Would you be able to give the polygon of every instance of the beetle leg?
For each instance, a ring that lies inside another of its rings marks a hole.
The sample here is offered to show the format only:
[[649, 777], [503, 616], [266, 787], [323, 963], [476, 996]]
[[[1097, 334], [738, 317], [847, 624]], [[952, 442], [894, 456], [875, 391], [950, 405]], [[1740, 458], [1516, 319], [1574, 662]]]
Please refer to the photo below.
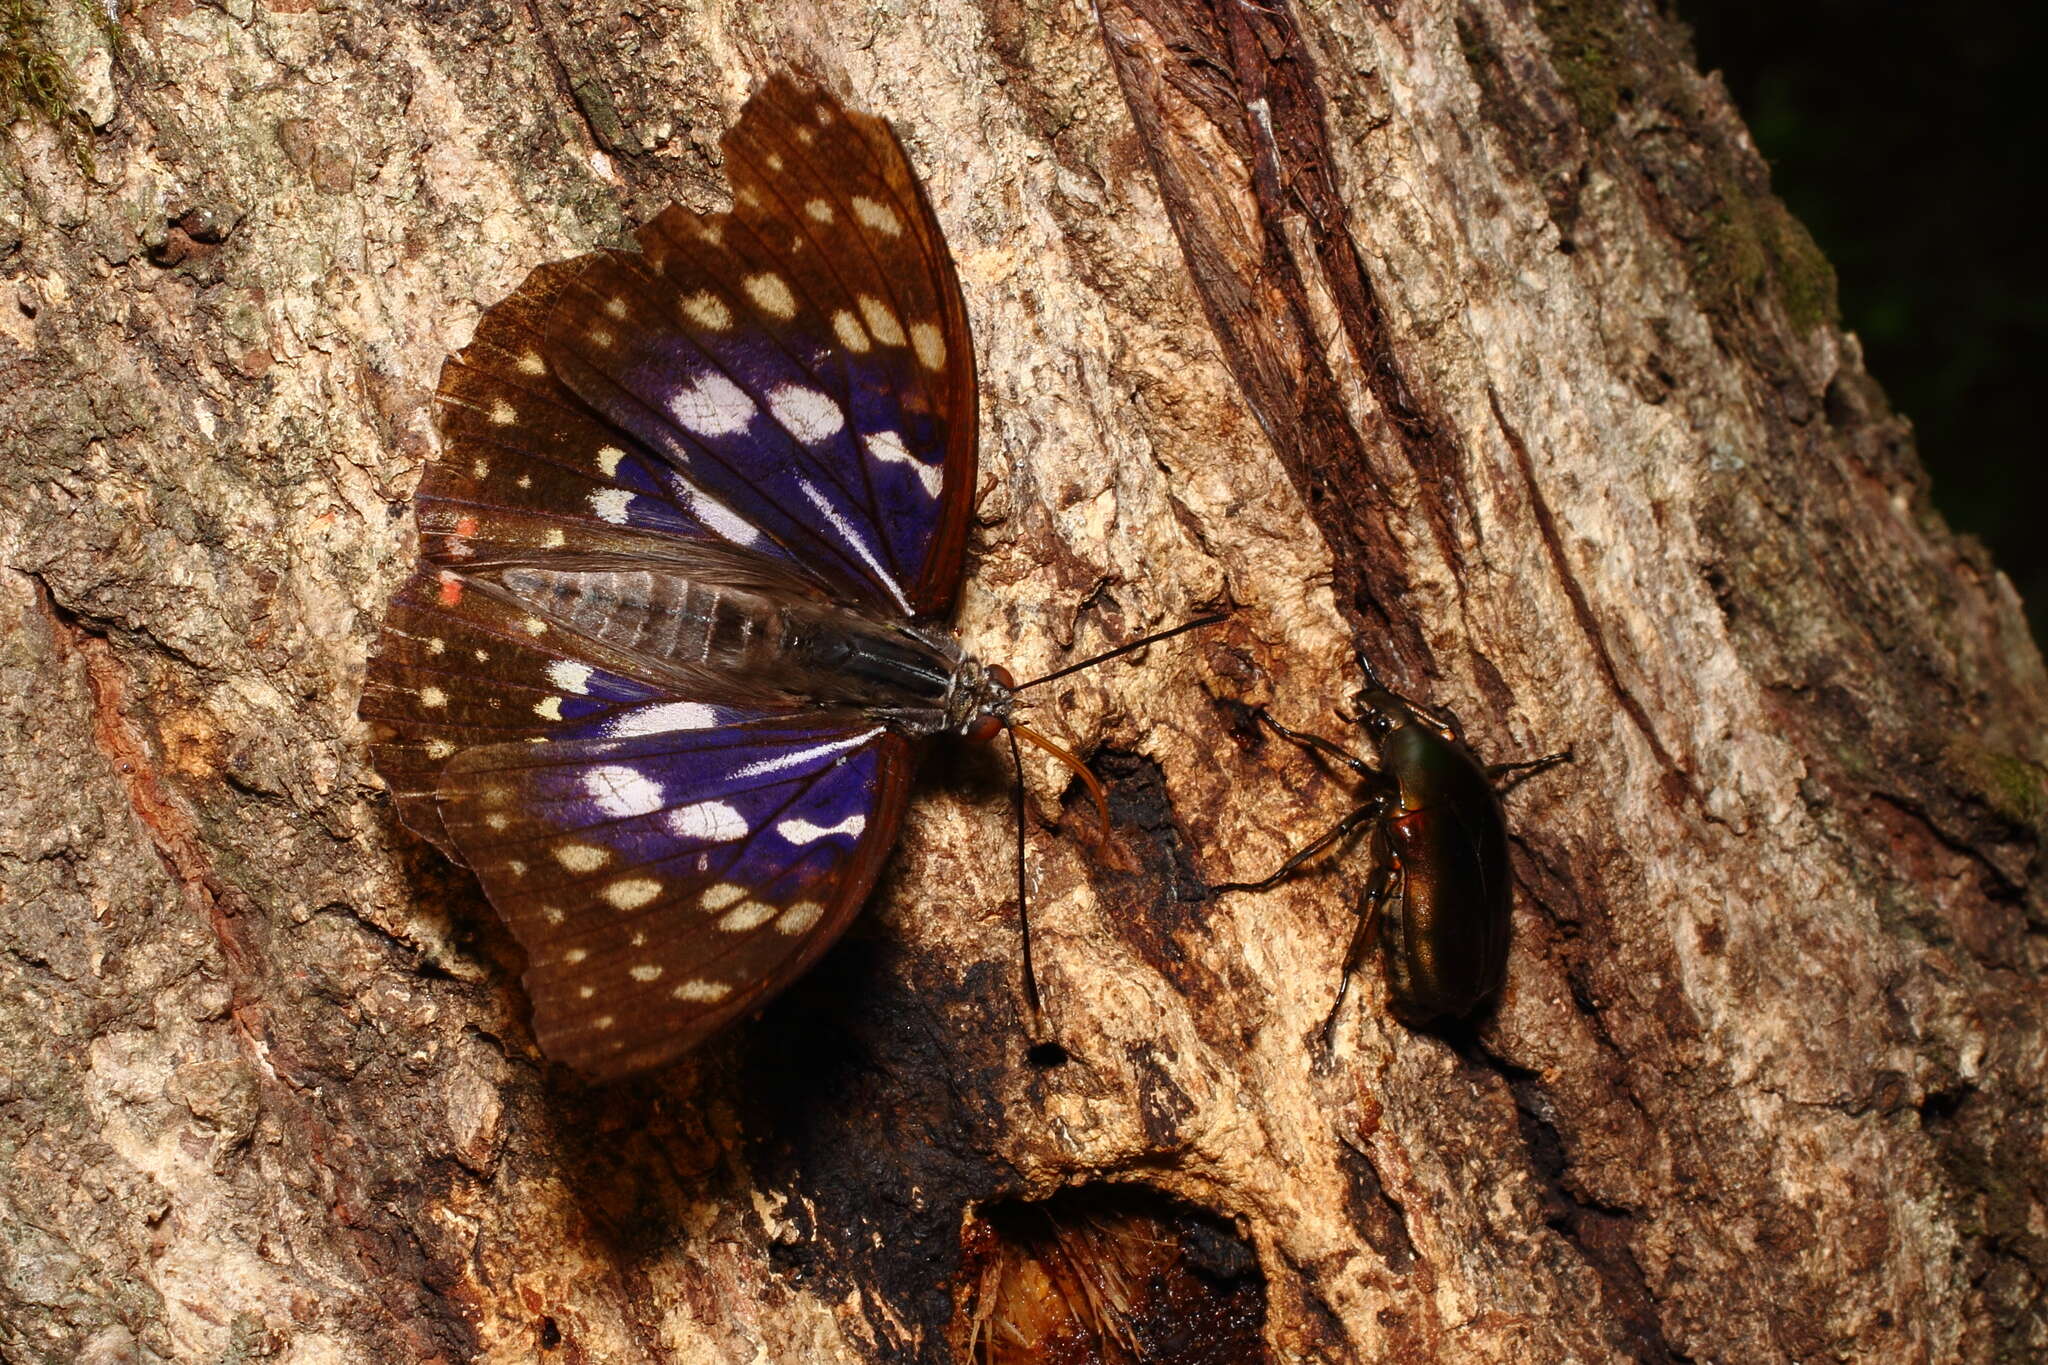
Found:
[[1401, 863], [1386, 837], [1384, 824], [1375, 827], [1371, 839], [1375, 864], [1360, 898], [1357, 923], [1341, 969], [1339, 987], [1323, 1029], [1325, 1055], [1333, 1051], [1335, 1027], [1353, 975], [1373, 938], [1386, 901], [1402, 871]]
[[1380, 776], [1379, 772], [1364, 761], [1333, 743], [1316, 735], [1294, 730], [1273, 718], [1269, 712], [1262, 709], [1255, 714], [1276, 732], [1300, 746], [1323, 755], [1345, 766], [1362, 777], [1372, 778]]
[[1502, 793], [1511, 790], [1525, 780], [1562, 763], [1573, 761], [1574, 750], [1567, 750], [1524, 761], [1491, 765], [1485, 770], [1489, 780], [1497, 781], [1504, 776], [1513, 776], [1513, 780], [1501, 788]]
[[1377, 795], [1346, 816], [1331, 828], [1291, 856], [1273, 873], [1259, 881], [1223, 883], [1210, 888], [1212, 895], [1232, 891], [1255, 891], [1267, 889], [1284, 879], [1315, 854], [1347, 836], [1360, 825], [1383, 815], [1388, 797]]

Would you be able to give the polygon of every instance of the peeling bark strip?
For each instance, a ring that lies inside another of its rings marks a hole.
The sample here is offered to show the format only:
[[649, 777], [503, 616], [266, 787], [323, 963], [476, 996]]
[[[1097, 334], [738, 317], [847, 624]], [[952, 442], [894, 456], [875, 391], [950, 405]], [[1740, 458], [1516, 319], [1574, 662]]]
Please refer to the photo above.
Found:
[[[2048, 679], [2005, 580], [1929, 509], [1911, 438], [1830, 318], [1827, 271], [1777, 204], [1738, 119], [1659, 13], [1639, 0], [1167, 3], [924, 5], [557, 0], [518, 5], [124, 4], [119, 55], [72, 4], [43, 7], [93, 133], [90, 173], [48, 127], [17, 123], [0, 189], [0, 1359], [28, 1362], [957, 1362], [985, 1304], [1046, 1343], [1159, 1339], [1177, 1313], [1117, 1324], [1029, 1295], [1064, 1248], [1199, 1310], [1223, 1359], [1287, 1362], [2018, 1361], [2048, 1356], [2048, 894]], [[763, 77], [791, 65], [893, 122], [921, 167], [958, 266], [980, 366], [984, 480], [958, 631], [1029, 677], [1228, 595], [1243, 609], [1212, 637], [1047, 687], [1038, 718], [1110, 778], [1114, 838], [1092, 847], [1040, 796], [1029, 851], [1042, 1033], [1018, 999], [1007, 770], [967, 755], [937, 756], [867, 912], [792, 994], [676, 1071], [607, 1092], [550, 1082], [520, 1012], [516, 958], [471, 882], [398, 828], [353, 718], [377, 609], [415, 557], [407, 503], [434, 442], [426, 405], [444, 358], [533, 266], [613, 243], [668, 203], [719, 208], [718, 134]], [[1249, 706], [1336, 740], [1355, 640], [1425, 702], [1453, 705], [1489, 760], [1575, 747], [1578, 760], [1508, 798], [1519, 913], [1499, 1009], [1448, 1036], [1392, 1024], [1374, 970], [1356, 980], [1327, 1070], [1313, 1065], [1367, 862], [1355, 849], [1270, 894], [1205, 898], [1205, 886], [1260, 872], [1348, 805], [1346, 786], [1258, 737]]]

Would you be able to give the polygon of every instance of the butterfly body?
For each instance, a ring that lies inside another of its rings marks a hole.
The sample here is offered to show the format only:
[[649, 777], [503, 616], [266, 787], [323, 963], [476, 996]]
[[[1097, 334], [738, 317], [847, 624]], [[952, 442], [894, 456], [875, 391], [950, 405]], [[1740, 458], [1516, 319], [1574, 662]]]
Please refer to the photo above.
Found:
[[876, 614], [856, 604], [835, 603], [796, 579], [774, 586], [785, 573], [770, 559], [746, 565], [743, 552], [729, 557], [741, 562], [690, 568], [627, 558], [509, 564], [466, 575], [481, 591], [502, 593], [509, 604], [630, 663], [636, 676], [669, 678], [699, 701], [743, 705], [773, 704], [820, 711], [855, 710], [909, 739], [945, 734], [987, 733], [984, 721], [1008, 722], [1014, 705], [1006, 674], [965, 654], [955, 637], [942, 627]]

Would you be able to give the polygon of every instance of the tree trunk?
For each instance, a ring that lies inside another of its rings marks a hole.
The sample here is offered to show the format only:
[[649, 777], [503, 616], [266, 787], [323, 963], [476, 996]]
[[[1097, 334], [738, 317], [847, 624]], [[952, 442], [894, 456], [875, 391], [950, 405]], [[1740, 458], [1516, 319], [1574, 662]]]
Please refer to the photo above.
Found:
[[[1022, 1358], [1093, 1331], [1106, 1358], [1292, 1361], [2027, 1360], [2047, 1351], [2048, 901], [2033, 877], [2048, 820], [2048, 682], [2007, 580], [1931, 511], [1911, 441], [1834, 320], [1830, 270], [1777, 201], [1736, 114], [1661, 13], [1621, 0], [1385, 4], [996, 0], [980, 5], [399, 4], [164, 0], [121, 12], [119, 53], [68, 7], [47, 21], [88, 134], [17, 122], [0, 205], [6, 509], [0, 543], [0, 1357], [10, 1361], [931, 1361]], [[443, 357], [531, 267], [607, 242], [666, 203], [717, 204], [716, 137], [757, 79], [787, 62], [896, 123], [950, 237], [980, 349], [984, 487], [959, 626], [972, 649], [1027, 676], [1229, 601], [1230, 623], [1063, 682], [1032, 713], [1112, 781], [1115, 829], [1101, 842], [1050, 762], [1028, 763], [1032, 926], [1046, 1018], [1022, 1005], [1007, 780], [992, 754], [936, 752], [882, 886], [845, 944], [779, 1002], [664, 1076], [593, 1090], [541, 1062], [525, 1025], [515, 957], [471, 879], [403, 832], [370, 770], [354, 708], [383, 602], [411, 562], [410, 491], [434, 443], [427, 404]], [[1425, 1033], [1392, 1022], [1373, 962], [1321, 1040], [1370, 859], [1357, 843], [1272, 892], [1208, 897], [1209, 884], [1261, 875], [1350, 807], [1353, 788], [1254, 725], [1250, 707], [1370, 753], [1348, 715], [1356, 646], [1404, 691], [1456, 711], [1486, 759], [1574, 754], [1509, 796], [1517, 911], [1506, 992], [1476, 1023]]]

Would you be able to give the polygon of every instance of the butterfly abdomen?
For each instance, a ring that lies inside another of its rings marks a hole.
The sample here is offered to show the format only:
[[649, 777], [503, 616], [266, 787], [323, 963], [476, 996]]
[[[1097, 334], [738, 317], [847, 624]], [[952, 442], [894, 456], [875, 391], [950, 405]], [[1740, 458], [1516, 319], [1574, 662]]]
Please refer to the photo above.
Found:
[[487, 579], [521, 608], [641, 665], [651, 673], [686, 671], [726, 680], [736, 694], [752, 699], [770, 696], [805, 706], [858, 709], [910, 736], [927, 736], [958, 725], [957, 711], [992, 701], [981, 667], [964, 658], [950, 636], [854, 608], [716, 583], [674, 572], [643, 569], [562, 569], [521, 565], [490, 571]]

